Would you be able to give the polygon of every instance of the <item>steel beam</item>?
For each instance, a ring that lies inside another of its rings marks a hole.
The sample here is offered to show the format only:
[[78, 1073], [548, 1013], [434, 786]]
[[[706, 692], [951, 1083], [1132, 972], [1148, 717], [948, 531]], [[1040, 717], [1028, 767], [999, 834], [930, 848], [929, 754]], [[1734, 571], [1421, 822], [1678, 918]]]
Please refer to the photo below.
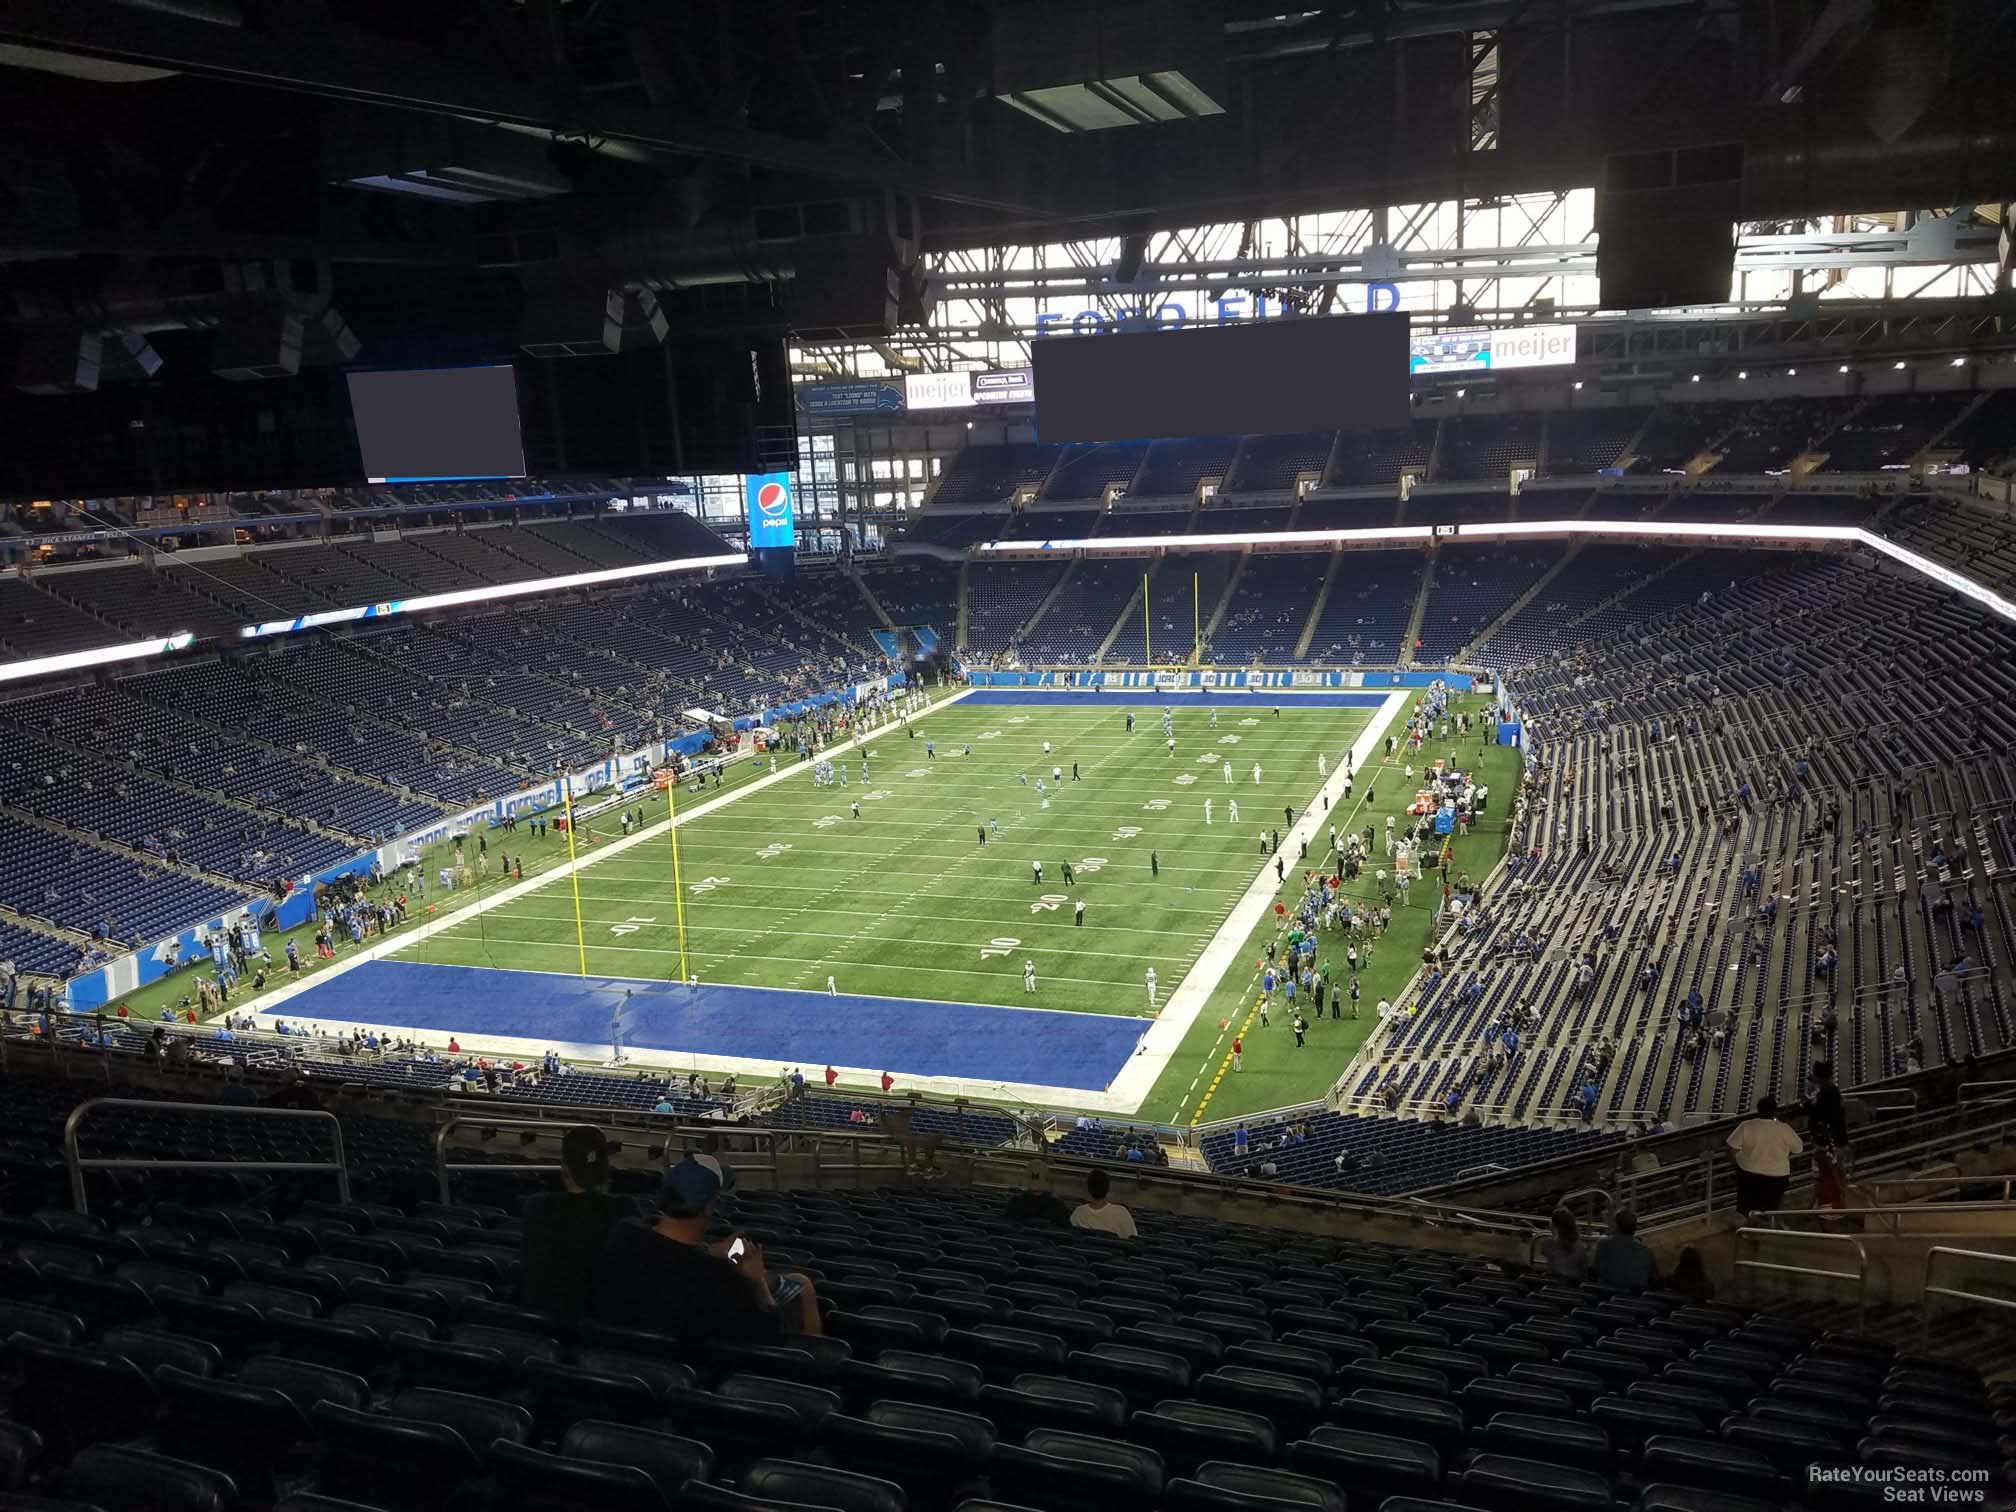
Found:
[[872, 152], [695, 121], [598, 98], [561, 99], [544, 88], [479, 72], [454, 59], [435, 58], [331, 24], [299, 37], [273, 37], [96, 0], [7, 0], [0, 8], [0, 42], [287, 92], [547, 133], [557, 138], [599, 138], [627, 142], [656, 152], [733, 161], [822, 181], [861, 185], [1015, 214], [1047, 215], [1050, 208], [976, 182], [946, 178]]

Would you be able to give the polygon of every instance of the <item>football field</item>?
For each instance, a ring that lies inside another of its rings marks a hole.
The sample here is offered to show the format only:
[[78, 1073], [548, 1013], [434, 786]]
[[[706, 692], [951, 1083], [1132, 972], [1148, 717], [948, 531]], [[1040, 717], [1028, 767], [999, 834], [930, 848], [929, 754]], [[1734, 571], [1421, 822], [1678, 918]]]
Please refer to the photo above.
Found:
[[[1317, 753], [1338, 761], [1369, 717], [1368, 709], [1272, 710], [1178, 711], [1173, 756], [1161, 732], [1159, 706], [1049, 707], [960, 703], [833, 753], [847, 785], [815, 786], [812, 764], [782, 759], [783, 780], [678, 827], [688, 969], [706, 982], [825, 992], [829, 979], [843, 993], [1138, 1016], [1148, 1009], [1144, 974], [1153, 967], [1166, 997], [1272, 854], [1264, 835], [1284, 827], [1284, 806], [1299, 812], [1318, 786]], [[568, 878], [467, 919], [401, 952], [402, 960], [575, 973], [584, 943], [590, 973], [608, 976], [679, 979], [681, 958], [670, 829], [578, 871], [581, 940]], [[606, 820], [594, 838], [601, 845], [622, 833]], [[1024, 962], [1034, 963], [1037, 987], [1025, 991]]]
[[[1377, 832], [1414, 797], [1406, 752], [1384, 759], [1385, 719], [1407, 699], [1371, 692], [1263, 699], [1230, 693], [1173, 706], [1172, 754], [1153, 693], [1130, 705], [1106, 695], [988, 690], [953, 699], [832, 752], [833, 783], [793, 757], [736, 762], [724, 787], [680, 795], [675, 827], [661, 793], [638, 796], [645, 824], [626, 836], [616, 811], [582, 823], [572, 862], [565, 837], [493, 830], [473, 888], [446, 895], [430, 889], [410, 926], [311, 970], [256, 1006], [276, 1018], [454, 1033], [495, 1053], [605, 1059], [615, 1007], [622, 1005], [627, 1049], [640, 1064], [774, 1076], [780, 1066], [839, 1066], [843, 1085], [870, 1086], [887, 1070], [901, 1087], [1190, 1124], [1320, 1099], [1376, 1026], [1376, 1003], [1399, 999], [1427, 938], [1433, 887], [1396, 896], [1392, 929], [1360, 944], [1358, 1012], [1314, 1021], [1298, 1046], [1280, 1004], [1268, 1025], [1256, 1015], [1260, 961], [1283, 928], [1273, 904], [1295, 904], [1334, 827]], [[1517, 785], [1518, 757], [1479, 729], [1456, 755], [1503, 795]], [[1498, 805], [1454, 845], [1456, 869], [1483, 877], [1503, 851]], [[1348, 983], [1345, 939], [1324, 935], [1320, 961]], [[1361, 903], [1382, 892], [1371, 867], [1344, 891]], [[1356, 742], [1358, 781], [1347, 799], [1336, 774]], [[1465, 696], [1456, 707], [1480, 713], [1489, 700]], [[1158, 991], [1152, 1018], [1145, 976], [1152, 968]], [[499, 875], [500, 851], [524, 879]]]

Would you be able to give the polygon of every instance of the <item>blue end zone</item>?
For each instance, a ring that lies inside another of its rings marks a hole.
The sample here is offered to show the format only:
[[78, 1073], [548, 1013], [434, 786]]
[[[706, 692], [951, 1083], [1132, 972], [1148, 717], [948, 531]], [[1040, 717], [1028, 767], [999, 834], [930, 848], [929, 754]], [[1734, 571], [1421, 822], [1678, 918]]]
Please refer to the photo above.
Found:
[[1250, 715], [1278, 707], [1287, 710], [1346, 708], [1378, 709], [1392, 691], [1253, 689], [1204, 689], [1163, 692], [1151, 688], [1079, 689], [1050, 689], [1033, 687], [976, 689], [967, 693], [953, 708], [981, 705], [1136, 707], [1218, 707]]
[[685, 1055], [707, 1055], [812, 1067], [828, 1064], [890, 1071], [895, 1075], [1017, 1082], [1100, 1092], [1121, 1071], [1148, 1027], [1144, 1020], [1116, 1016], [721, 985], [692, 988], [660, 980], [575, 976], [379, 959], [307, 988], [273, 1011], [293, 1023], [335, 1022], [573, 1044], [608, 1044], [611, 1014], [625, 987], [631, 990], [624, 1034], [625, 1047]]

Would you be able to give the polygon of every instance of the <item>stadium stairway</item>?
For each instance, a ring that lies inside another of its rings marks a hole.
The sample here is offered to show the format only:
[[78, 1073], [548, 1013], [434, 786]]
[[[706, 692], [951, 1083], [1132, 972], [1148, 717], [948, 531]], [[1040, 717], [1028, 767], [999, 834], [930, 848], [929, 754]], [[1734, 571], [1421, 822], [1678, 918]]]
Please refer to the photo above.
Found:
[[1142, 581], [1135, 583], [1111, 624], [1088, 658], [1088, 662], [1095, 665], [1104, 663], [1115, 641], [1134, 621], [1142, 610], [1144, 597], [1152, 598], [1153, 586], [1167, 564], [1167, 557], [1154, 560]]
[[1564, 552], [1547, 571], [1533, 581], [1522, 593], [1466, 643], [1455, 650], [1450, 659], [1453, 663], [1463, 664], [1480, 654], [1495, 634], [1529, 606], [1559, 577], [1566, 571], [1582, 548], [1583, 542], [1571, 541]]
[[1432, 553], [1424, 565], [1407, 624], [1402, 634], [1397, 664], [1403, 666], [1412, 665], [1431, 593], [1437, 564]]
[[1300, 661], [1307, 657], [1324, 609], [1338, 577], [1344, 553], [1340, 546], [1332, 552], [1319, 589], [1311, 604], [1308, 616], [1293, 649], [1293, 659]]
[[850, 564], [842, 570], [859, 592], [862, 599], [882, 629], [893, 630], [898, 628], [895, 621], [869, 585], [858, 567]]

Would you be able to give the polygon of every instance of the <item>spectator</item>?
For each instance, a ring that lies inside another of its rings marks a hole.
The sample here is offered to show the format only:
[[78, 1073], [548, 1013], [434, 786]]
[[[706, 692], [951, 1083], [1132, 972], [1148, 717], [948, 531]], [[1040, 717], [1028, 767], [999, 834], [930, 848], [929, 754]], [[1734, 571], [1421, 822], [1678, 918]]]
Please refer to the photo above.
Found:
[[1839, 1148], [1848, 1144], [1847, 1115], [1842, 1095], [1834, 1081], [1831, 1060], [1818, 1060], [1812, 1066], [1814, 1089], [1808, 1110], [1808, 1126], [1816, 1144]]
[[1025, 1172], [1023, 1185], [1008, 1201], [1005, 1212], [1010, 1219], [1036, 1226], [1068, 1226], [1073, 1221], [1071, 1212], [1051, 1190], [1047, 1170], [1042, 1164], [1031, 1164]]
[[1100, 1231], [1130, 1239], [1137, 1236], [1137, 1228], [1131, 1213], [1125, 1206], [1108, 1201], [1109, 1181], [1106, 1171], [1094, 1169], [1086, 1178], [1087, 1201], [1072, 1211], [1070, 1221], [1073, 1227]]
[[611, 1149], [599, 1130], [590, 1125], [569, 1129], [563, 1139], [561, 1155], [563, 1191], [533, 1195], [524, 1203], [520, 1299], [524, 1305], [568, 1319], [578, 1318], [586, 1308], [596, 1262], [612, 1226], [631, 1206], [608, 1193]]
[[614, 1224], [595, 1265], [590, 1310], [601, 1321], [668, 1334], [687, 1344], [774, 1342], [789, 1333], [820, 1334], [822, 1329], [812, 1283], [799, 1273], [770, 1278], [757, 1243], [738, 1237], [706, 1242], [715, 1200], [734, 1189], [733, 1171], [711, 1156], [690, 1154], [665, 1172], [654, 1220]]
[[1737, 1210], [1744, 1215], [1781, 1208], [1790, 1173], [1790, 1158], [1803, 1152], [1804, 1145], [1796, 1131], [1778, 1121], [1776, 1100], [1766, 1096], [1758, 1102], [1756, 1116], [1737, 1125], [1726, 1141], [1737, 1171]]
[[1706, 1304], [1713, 1300], [1714, 1286], [1706, 1271], [1702, 1256], [1697, 1248], [1690, 1245], [1682, 1249], [1672, 1274], [1667, 1282], [1668, 1287], [1698, 1303]]
[[1574, 1215], [1565, 1207], [1557, 1207], [1551, 1216], [1549, 1233], [1541, 1238], [1539, 1246], [1540, 1253], [1550, 1273], [1555, 1276], [1573, 1282], [1581, 1282], [1587, 1278], [1591, 1264], [1591, 1256], [1580, 1235]]
[[1633, 1210], [1625, 1208], [1617, 1210], [1612, 1219], [1613, 1232], [1596, 1245], [1593, 1265], [1594, 1279], [1604, 1285], [1625, 1291], [1642, 1291], [1659, 1280], [1656, 1260], [1651, 1250], [1635, 1236], [1636, 1220]]

